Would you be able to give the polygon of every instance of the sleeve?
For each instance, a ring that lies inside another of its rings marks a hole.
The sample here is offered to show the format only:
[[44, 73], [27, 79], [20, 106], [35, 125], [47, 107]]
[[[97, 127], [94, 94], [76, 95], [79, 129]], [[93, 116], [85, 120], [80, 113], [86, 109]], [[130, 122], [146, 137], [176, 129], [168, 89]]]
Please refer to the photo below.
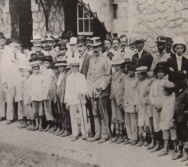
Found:
[[134, 105], [136, 105], [137, 106], [139, 101], [138, 88], [138, 83], [135, 89], [136, 89], [135, 99], [134, 100]]
[[81, 87], [81, 93], [85, 95], [88, 90], [87, 82], [85, 76], [83, 75], [81, 75], [81, 82], [80, 87], [81, 85], [80, 89]]
[[107, 60], [106, 62], [105, 69], [105, 73], [104, 78], [100, 85], [103, 91], [104, 90], [108, 87], [109, 83], [110, 85], [111, 77], [111, 71], [112, 67], [110, 61], [111, 60]]
[[153, 105], [154, 103], [153, 94], [154, 88], [154, 84], [152, 83], [150, 88], [149, 95], [149, 99], [151, 104]]

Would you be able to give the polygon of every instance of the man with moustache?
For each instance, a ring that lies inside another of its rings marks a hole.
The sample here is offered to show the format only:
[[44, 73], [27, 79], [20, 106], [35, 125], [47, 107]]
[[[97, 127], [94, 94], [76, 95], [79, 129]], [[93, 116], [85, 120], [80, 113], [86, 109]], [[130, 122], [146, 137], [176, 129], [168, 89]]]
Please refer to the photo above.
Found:
[[112, 41], [112, 47], [111, 52], [115, 55], [117, 55], [117, 51], [119, 53], [121, 53], [120, 43], [120, 39], [118, 38], [113, 38]]
[[91, 55], [93, 54], [93, 51], [91, 45], [90, 37], [87, 37], [86, 40], [86, 46], [88, 54]]
[[107, 56], [110, 51], [111, 53], [112, 44], [112, 40], [110, 38], [106, 38], [108, 39], [105, 39], [104, 43], [106, 51], [102, 54], [105, 56]]
[[111, 65], [110, 60], [101, 53], [102, 45], [102, 43], [100, 37], [93, 37], [91, 40], [91, 45], [93, 49], [93, 56], [90, 61], [89, 68], [87, 76], [88, 87], [89, 89], [88, 95], [91, 99], [92, 107], [92, 111], [94, 116], [95, 130], [95, 136], [89, 139], [90, 142], [93, 142], [99, 140], [98, 143], [103, 143], [107, 141], [109, 137], [108, 124], [108, 105], [109, 88], [111, 77]]
[[163, 36], [158, 36], [157, 39], [156, 43], [157, 43], [158, 52], [156, 54], [153, 61], [151, 68], [151, 70], [154, 70], [156, 66], [159, 62], [166, 62], [169, 57], [170, 59], [169, 53], [168, 55], [165, 51], [166, 42], [166, 38]]
[[132, 61], [136, 63], [138, 67], [141, 66], [147, 66], [148, 68], [148, 70], [150, 70], [153, 60], [153, 56], [151, 54], [144, 50], [144, 44], [146, 40], [142, 39], [139, 39], [134, 42], [136, 46], [136, 48], [138, 52], [133, 55], [132, 57]]
[[42, 40], [40, 35], [34, 35], [32, 40], [31, 41], [33, 44], [33, 49], [29, 52], [27, 56], [28, 60], [31, 59], [31, 54], [33, 53], [37, 53], [38, 55], [40, 51], [41, 52], [45, 55], [43, 56], [49, 56], [49, 53], [46, 51], [42, 49]]

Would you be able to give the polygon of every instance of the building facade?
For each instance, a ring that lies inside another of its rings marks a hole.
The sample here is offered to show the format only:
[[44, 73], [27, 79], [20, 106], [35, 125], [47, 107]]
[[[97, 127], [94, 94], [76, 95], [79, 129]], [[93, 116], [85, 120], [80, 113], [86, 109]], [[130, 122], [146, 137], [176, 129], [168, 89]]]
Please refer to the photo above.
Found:
[[40, 34], [43, 38], [47, 31], [52, 31], [60, 36], [62, 32], [70, 30], [74, 32], [75, 35], [83, 35], [87, 36], [96, 35], [105, 38], [107, 32], [120, 35], [125, 33], [129, 36], [133, 34], [141, 36], [147, 40], [146, 46], [150, 49], [155, 48], [155, 42], [157, 35], [162, 35], [172, 37], [179, 35], [184, 36], [187, 40], [188, 32], [188, 0], [115, 0], [0, 0], [0, 31], [4, 33], [7, 38], [19, 36], [24, 41], [28, 41], [35, 34]]

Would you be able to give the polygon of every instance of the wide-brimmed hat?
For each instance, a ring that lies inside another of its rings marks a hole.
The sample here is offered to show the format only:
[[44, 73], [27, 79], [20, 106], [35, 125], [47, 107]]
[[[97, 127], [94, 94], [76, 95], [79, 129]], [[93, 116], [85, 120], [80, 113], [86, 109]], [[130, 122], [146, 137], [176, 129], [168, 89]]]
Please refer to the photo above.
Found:
[[0, 39], [6, 39], [3, 33], [1, 31], [0, 34]]
[[166, 44], [173, 44], [173, 39], [170, 37], [166, 37]]
[[53, 60], [52, 56], [44, 56], [42, 60], [45, 61], [47, 61], [51, 63]]
[[86, 38], [83, 36], [79, 36], [77, 39], [77, 45], [81, 45], [86, 44]]
[[60, 41], [61, 39], [58, 34], [53, 34], [53, 37], [54, 41]]
[[76, 45], [77, 43], [77, 38], [75, 37], [71, 37], [70, 40], [71, 41], [67, 44], [72, 45]]
[[162, 36], [158, 36], [156, 42], [154, 43], [166, 43], [166, 37]]
[[29, 40], [33, 43], [34, 42], [42, 42], [42, 39], [40, 35], [34, 35], [32, 40]]
[[94, 46], [100, 46], [102, 43], [100, 37], [94, 37], [89, 40], [91, 40], [91, 44], [92, 48]]
[[40, 62], [38, 61], [33, 61], [35, 62], [31, 62], [30, 64], [32, 68], [39, 67], [40, 67]]
[[177, 37], [174, 41], [172, 48], [173, 52], [175, 53], [175, 52], [174, 48], [178, 45], [183, 45], [184, 49], [184, 52], [186, 52], [186, 43], [184, 39], [185, 38], [180, 37]]
[[129, 47], [131, 45], [135, 45], [136, 37], [130, 36], [129, 39]]
[[136, 68], [136, 72], [137, 74], [142, 73], [147, 73], [148, 69], [148, 67], [146, 66], [141, 66]]
[[66, 58], [62, 57], [58, 57], [56, 63], [55, 62], [55, 67], [66, 66], [67, 66], [67, 62]]
[[72, 65], [77, 66], [75, 65], [79, 66], [80, 64], [79, 60], [75, 58], [74, 58], [70, 60], [70, 65]]
[[46, 35], [43, 41], [43, 42], [48, 41], [54, 41], [54, 39], [52, 35], [48, 34], [47, 37]]
[[111, 63], [113, 65], [119, 65], [124, 64], [125, 61], [123, 61], [125, 60], [119, 57], [114, 59], [113, 59]]
[[164, 72], [166, 75], [167, 73], [167, 63], [165, 62], [161, 62], [157, 63], [157, 64], [154, 70], [154, 72], [155, 76], [159, 70], [165, 71]]
[[142, 38], [140, 39], [135, 40], [134, 44], [141, 44], [146, 42], [146, 40]]
[[7, 45], [8, 45], [14, 42], [18, 44], [19, 45], [21, 45], [21, 43], [20, 39], [16, 38], [12, 38], [10, 39], [8, 38], [5, 43]]

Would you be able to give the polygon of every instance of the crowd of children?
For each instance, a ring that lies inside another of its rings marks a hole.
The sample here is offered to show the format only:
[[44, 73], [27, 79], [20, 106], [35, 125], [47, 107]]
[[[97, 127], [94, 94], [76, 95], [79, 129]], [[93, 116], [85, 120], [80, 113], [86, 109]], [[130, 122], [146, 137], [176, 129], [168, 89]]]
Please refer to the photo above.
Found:
[[[31, 131], [49, 132], [57, 136], [65, 137], [72, 134], [71, 141], [76, 141], [82, 134], [82, 139], [91, 142], [99, 140], [99, 144], [108, 141], [112, 143], [136, 146], [139, 147], [144, 146], [152, 152], [161, 151], [158, 156], [164, 156], [168, 154], [169, 146], [171, 143], [174, 151], [172, 161], [181, 158], [181, 162], [188, 160], [188, 91], [187, 86], [188, 66], [188, 60], [183, 56], [186, 51], [186, 46], [182, 38], [177, 38], [174, 42], [171, 53], [168, 56], [165, 51], [164, 43], [166, 43], [166, 38], [162, 37], [157, 37], [157, 43], [159, 54], [154, 58], [150, 54], [143, 50], [145, 40], [141, 39], [131, 42], [127, 48], [131, 48], [122, 58], [122, 53], [116, 46], [112, 52], [109, 46], [113, 41], [120, 42], [116, 39], [105, 39], [108, 44], [108, 52], [103, 55], [101, 52], [101, 43], [100, 38], [95, 37], [91, 39], [88, 46], [84, 37], [79, 37], [77, 42], [74, 37], [70, 40], [69, 45], [78, 45], [78, 52], [70, 48], [71, 58], [69, 57], [65, 40], [58, 44], [57, 55], [46, 55], [40, 50], [30, 51], [28, 58], [29, 61], [24, 61], [17, 66], [17, 70], [21, 73], [14, 84], [15, 88], [14, 101], [17, 105], [17, 113], [20, 124], [19, 128], [25, 128]], [[2, 84], [8, 95], [10, 88], [8, 80]], [[92, 46], [93, 52], [91, 56], [89, 52]], [[133, 56], [126, 56], [127, 53], [133, 53]], [[9, 43], [17, 43], [15, 40]], [[125, 38], [124, 35], [121, 39]]]

